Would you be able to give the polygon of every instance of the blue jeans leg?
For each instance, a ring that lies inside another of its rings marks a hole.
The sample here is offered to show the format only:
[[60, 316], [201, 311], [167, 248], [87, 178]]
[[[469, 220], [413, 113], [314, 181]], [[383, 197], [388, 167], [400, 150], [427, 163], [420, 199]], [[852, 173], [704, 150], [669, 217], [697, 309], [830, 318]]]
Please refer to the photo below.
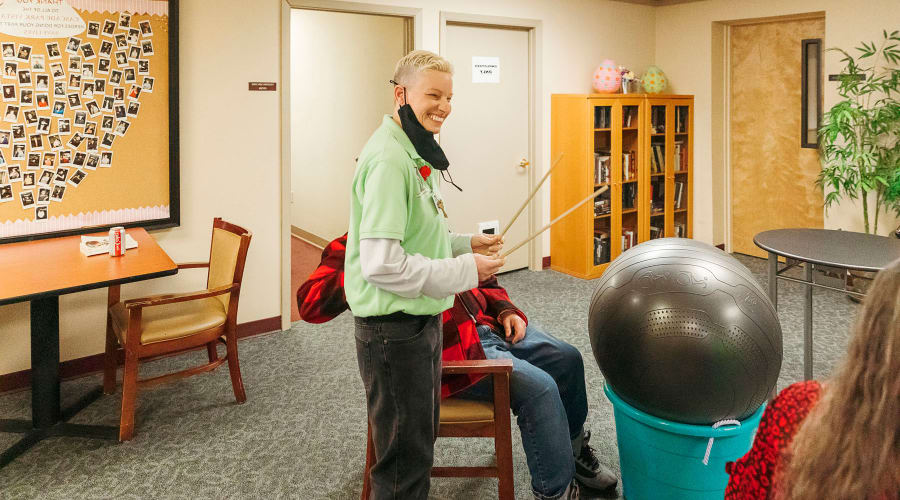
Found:
[[[574, 460], [571, 444], [571, 438], [581, 432], [587, 413], [587, 407], [582, 358], [576, 348], [530, 325], [523, 340], [511, 345], [499, 334], [493, 332], [486, 326], [477, 327], [487, 359], [510, 359], [514, 363], [510, 380], [512, 409], [517, 418], [535, 495], [540, 498], [556, 498], [562, 494], [574, 476]], [[459, 396], [473, 399], [490, 400], [493, 395], [492, 379], [485, 379], [463, 392]]]

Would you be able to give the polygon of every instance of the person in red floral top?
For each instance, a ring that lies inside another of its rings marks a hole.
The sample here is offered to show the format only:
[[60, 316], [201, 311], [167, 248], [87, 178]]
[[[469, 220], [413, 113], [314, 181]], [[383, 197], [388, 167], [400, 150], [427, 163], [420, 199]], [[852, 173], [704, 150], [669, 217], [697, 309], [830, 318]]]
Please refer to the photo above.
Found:
[[[577, 483], [593, 490], [611, 490], [617, 483], [617, 477], [600, 463], [589, 443], [590, 433], [584, 429], [588, 409], [582, 356], [576, 348], [530, 324], [525, 314], [512, 303], [505, 289], [493, 275], [470, 290], [456, 294], [452, 308], [443, 313], [443, 361], [505, 358], [513, 360], [513, 371], [510, 378], [511, 406], [517, 417], [532, 481], [533, 492], [536, 499], [579, 498]], [[302, 320], [321, 324], [349, 309], [343, 291], [343, 267], [346, 238], [346, 234], [325, 246], [319, 266], [297, 292], [298, 307]], [[442, 378], [441, 397], [453, 396], [489, 400], [492, 395], [492, 379], [480, 376], [446, 375]]]
[[843, 365], [826, 384], [810, 381], [796, 383], [784, 389], [765, 410], [751, 449], [744, 457], [725, 466], [730, 478], [725, 495], [726, 500], [864, 499], [893, 500], [900, 498], [900, 260], [896, 260], [877, 275], [863, 303]]

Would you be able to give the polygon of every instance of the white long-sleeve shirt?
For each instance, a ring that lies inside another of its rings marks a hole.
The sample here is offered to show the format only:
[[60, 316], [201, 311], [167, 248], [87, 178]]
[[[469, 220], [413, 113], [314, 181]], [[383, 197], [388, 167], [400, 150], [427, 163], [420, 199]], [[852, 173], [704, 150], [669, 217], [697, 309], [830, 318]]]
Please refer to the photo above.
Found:
[[374, 286], [406, 298], [413, 298], [423, 295], [439, 299], [476, 287], [478, 283], [478, 276], [474, 258], [471, 252], [471, 234], [451, 234], [451, 246], [454, 257], [445, 259], [431, 259], [418, 254], [406, 254], [398, 239], [376, 238], [361, 239], [359, 252], [362, 274], [365, 280]]

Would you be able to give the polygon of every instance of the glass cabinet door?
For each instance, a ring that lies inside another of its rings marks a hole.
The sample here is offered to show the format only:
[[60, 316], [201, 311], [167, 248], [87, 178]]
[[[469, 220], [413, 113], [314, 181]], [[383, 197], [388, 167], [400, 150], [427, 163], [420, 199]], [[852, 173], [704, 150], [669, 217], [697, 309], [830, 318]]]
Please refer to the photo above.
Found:
[[674, 180], [673, 187], [673, 236], [686, 238], [691, 237], [689, 229], [689, 222], [691, 214], [689, 212], [690, 187], [689, 166], [690, 150], [689, 129], [691, 121], [690, 116], [691, 107], [687, 105], [675, 105], [674, 110], [674, 140], [671, 161]]
[[640, 146], [639, 124], [640, 118], [640, 106], [635, 104], [623, 104], [622, 108], [621, 139], [621, 192], [621, 248], [623, 252], [639, 243], [639, 166], [640, 158], [639, 154]]
[[666, 129], [667, 107], [663, 105], [652, 105], [649, 119], [650, 147], [648, 153], [649, 177], [649, 239], [654, 239], [666, 236], [666, 190], [667, 186], [666, 163]]
[[[612, 181], [612, 115], [613, 107], [609, 105], [599, 105], [593, 107], [594, 115], [593, 149], [594, 155], [594, 175], [593, 179], [594, 191], [603, 186], [610, 186]], [[593, 206], [593, 265], [597, 266], [611, 262], [611, 236], [612, 228], [611, 221], [612, 203], [611, 190], [607, 190], [596, 197]]]

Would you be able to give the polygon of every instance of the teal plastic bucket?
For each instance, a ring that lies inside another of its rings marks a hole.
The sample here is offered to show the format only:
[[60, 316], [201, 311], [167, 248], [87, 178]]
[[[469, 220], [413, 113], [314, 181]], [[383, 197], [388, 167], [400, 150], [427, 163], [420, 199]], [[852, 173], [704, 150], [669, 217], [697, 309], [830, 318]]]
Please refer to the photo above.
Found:
[[[650, 415], [629, 405], [616, 395], [608, 385], [603, 384], [606, 395], [613, 405], [624, 497], [630, 500], [707, 500], [722, 500], [728, 480], [724, 463], [737, 460], [748, 452], [766, 404], [761, 406], [754, 414], [740, 422], [740, 426], [727, 424], [717, 428], [673, 422]], [[707, 464], [703, 464], [710, 438], [714, 438]]]

